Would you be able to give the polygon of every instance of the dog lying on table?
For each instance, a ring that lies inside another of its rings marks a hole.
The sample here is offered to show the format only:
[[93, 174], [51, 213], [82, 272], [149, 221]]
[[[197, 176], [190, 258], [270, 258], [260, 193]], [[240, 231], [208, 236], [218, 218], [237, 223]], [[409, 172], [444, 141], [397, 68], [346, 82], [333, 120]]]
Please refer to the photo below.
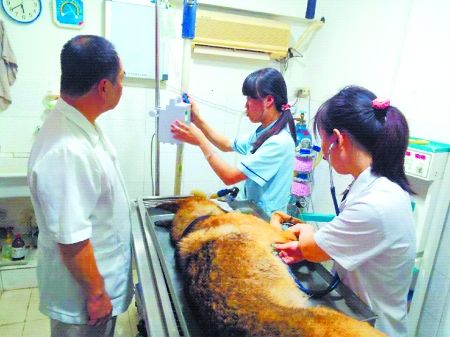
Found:
[[193, 197], [176, 201], [176, 211], [171, 230], [171, 238], [177, 245], [178, 262], [183, 272], [188, 293], [211, 332], [220, 336], [297, 337], [338, 337], [385, 336], [367, 323], [358, 321], [331, 309], [320, 307], [307, 307], [307, 295], [300, 291], [289, 273], [288, 268], [273, 251], [272, 246], [274, 242], [288, 242], [296, 239], [293, 233], [279, 229], [254, 216], [240, 213], [226, 213], [212, 201], [199, 197]]

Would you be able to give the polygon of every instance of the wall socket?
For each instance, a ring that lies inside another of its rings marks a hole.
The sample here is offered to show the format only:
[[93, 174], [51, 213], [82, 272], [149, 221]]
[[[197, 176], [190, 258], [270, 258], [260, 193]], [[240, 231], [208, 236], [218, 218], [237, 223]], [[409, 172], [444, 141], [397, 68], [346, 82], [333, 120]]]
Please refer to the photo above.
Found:
[[297, 97], [300, 98], [306, 98], [306, 97], [310, 96], [310, 89], [307, 87], [303, 87], [298, 89], [297, 90]]

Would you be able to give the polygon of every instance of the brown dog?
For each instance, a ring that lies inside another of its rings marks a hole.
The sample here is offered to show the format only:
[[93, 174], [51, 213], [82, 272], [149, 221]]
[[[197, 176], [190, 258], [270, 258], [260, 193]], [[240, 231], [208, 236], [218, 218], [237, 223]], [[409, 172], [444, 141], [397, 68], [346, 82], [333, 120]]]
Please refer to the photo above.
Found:
[[[285, 264], [272, 252], [272, 242], [288, 242], [296, 239], [292, 233], [283, 231], [254, 216], [238, 213], [226, 213], [214, 203], [203, 198], [193, 197], [178, 202], [179, 209], [175, 216], [170, 236], [178, 244], [178, 258], [184, 272], [189, 294], [197, 306], [207, 325], [213, 328], [213, 333], [220, 336], [299, 337], [340, 337], [385, 336], [366, 323], [355, 320], [331, 309], [306, 306], [307, 296], [298, 289]], [[211, 215], [209, 217], [189, 226], [197, 217]]]

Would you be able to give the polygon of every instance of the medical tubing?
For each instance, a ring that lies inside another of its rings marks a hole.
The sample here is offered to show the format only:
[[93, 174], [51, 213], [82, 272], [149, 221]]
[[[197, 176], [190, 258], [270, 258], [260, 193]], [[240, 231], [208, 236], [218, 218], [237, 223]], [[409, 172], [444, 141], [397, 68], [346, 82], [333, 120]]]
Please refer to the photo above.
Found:
[[318, 298], [322, 297], [326, 295], [332, 291], [338, 286], [340, 282], [340, 278], [338, 277], [337, 272], [333, 277], [333, 278], [327, 288], [319, 290], [314, 290], [306, 288], [299, 280], [294, 273], [291, 268], [292, 267], [282, 260], [287, 266], [288, 267], [288, 271], [291, 276], [299, 289], [309, 296], [316, 298]]
[[[333, 177], [331, 165], [331, 150], [332, 146], [331, 146], [328, 152], [329, 152], [329, 163], [330, 185], [330, 190], [336, 214], [338, 216], [340, 212], [339, 207], [337, 200], [334, 183], [333, 181]], [[317, 292], [319, 297], [323, 296], [335, 289], [340, 282], [341, 281], [336, 271], [335, 274], [332, 279], [329, 286], [325, 289]]]
[[[320, 290], [311, 290], [303, 286], [299, 280], [295, 276], [289, 266], [288, 267], [289, 271], [295, 282], [300, 289], [308, 295], [317, 298], [322, 297], [326, 295], [335, 289], [341, 281], [336, 271], [328, 287], [324, 289]], [[330, 190], [336, 214], [338, 216], [340, 211], [339, 206], [337, 200], [333, 179], [333, 175], [331, 163], [332, 158], [331, 157], [331, 150], [335, 144], [333, 143], [329, 146], [328, 153], [329, 174], [330, 182]]]
[[339, 211], [339, 206], [337, 200], [335, 189], [335, 187], [331, 185], [330, 190], [332, 196], [333, 204], [335, 209], [336, 215], [339, 215], [340, 209]]

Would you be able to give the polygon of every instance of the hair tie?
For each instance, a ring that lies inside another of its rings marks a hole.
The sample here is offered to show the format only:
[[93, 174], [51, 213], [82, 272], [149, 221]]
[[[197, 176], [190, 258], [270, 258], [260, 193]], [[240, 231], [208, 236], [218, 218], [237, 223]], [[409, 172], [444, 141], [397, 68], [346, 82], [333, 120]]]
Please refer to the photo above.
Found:
[[284, 104], [283, 104], [281, 108], [282, 111], [285, 111], [291, 108], [291, 105], [288, 103]]
[[384, 110], [390, 107], [390, 100], [386, 98], [375, 98], [372, 102], [372, 108], [374, 108], [376, 110]]

